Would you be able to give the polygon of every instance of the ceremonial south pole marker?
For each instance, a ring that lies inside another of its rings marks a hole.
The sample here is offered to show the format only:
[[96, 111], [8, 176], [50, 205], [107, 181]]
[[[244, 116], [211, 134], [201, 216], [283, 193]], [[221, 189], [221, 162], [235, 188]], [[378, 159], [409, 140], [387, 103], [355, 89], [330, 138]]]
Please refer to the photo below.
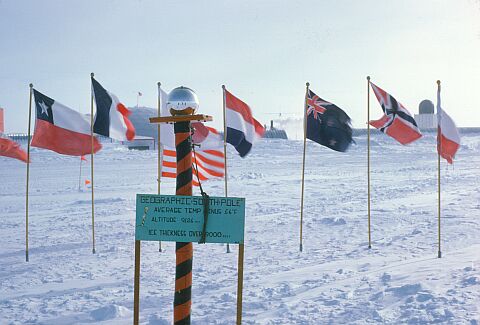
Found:
[[137, 194], [136, 209], [135, 239], [134, 286], [134, 308], [133, 321], [134, 325], [138, 325], [140, 320], [140, 267], [141, 241], [175, 241], [175, 286], [173, 306], [173, 320], [175, 325], [191, 325], [193, 242], [206, 243], [239, 243], [238, 267], [236, 324], [241, 325], [242, 314], [245, 208], [245, 199], [229, 197], [209, 197], [201, 188], [202, 196], [192, 196], [192, 183], [193, 169], [192, 162], [195, 154], [192, 139], [193, 130], [189, 122], [196, 121], [208, 122], [213, 120], [211, 116], [200, 114], [194, 114], [198, 107], [198, 99], [193, 90], [182, 86], [174, 89], [169, 93], [166, 105], [172, 116], [162, 116], [149, 118], [151, 123], [174, 123], [176, 158], [176, 195]]
[[[136, 222], [135, 239], [149, 241], [199, 242], [202, 236], [204, 220], [204, 198], [199, 196], [158, 195], [144, 194], [137, 194], [136, 205]], [[209, 207], [205, 238], [207, 243], [220, 243], [243, 244], [244, 240], [245, 212], [245, 199], [232, 197], [209, 197]]]

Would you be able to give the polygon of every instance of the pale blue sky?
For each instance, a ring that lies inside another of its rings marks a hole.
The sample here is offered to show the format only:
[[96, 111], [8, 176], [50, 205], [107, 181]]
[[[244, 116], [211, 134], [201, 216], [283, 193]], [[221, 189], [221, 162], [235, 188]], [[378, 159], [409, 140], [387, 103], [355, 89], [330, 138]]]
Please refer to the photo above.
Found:
[[[85, 113], [89, 112], [90, 94], [90, 72], [94, 72], [98, 80], [128, 106], [136, 105], [136, 91], [144, 92], [139, 105], [156, 107], [156, 82], [160, 81], [167, 91], [183, 84], [197, 91], [200, 101], [200, 111], [214, 116], [213, 126], [222, 127], [222, 84], [251, 106], [255, 116], [264, 124], [277, 112], [301, 114], [306, 80], [318, 95], [337, 104], [351, 116], [355, 127], [365, 127], [366, 113], [366, 76], [371, 75], [372, 81], [392, 94], [413, 113], [417, 112], [419, 102], [426, 97], [435, 101], [437, 79], [443, 80], [442, 100], [444, 108], [460, 126], [480, 126], [480, 2], [476, 0], [413, 0], [249, 1], [162, 1], [154, 0], [114, 1], [84, 0], [80, 1], [50, 0], [37, 1], [0, 0], [0, 105], [6, 109], [6, 132], [26, 132], [28, 115], [28, 85], [31, 81], [38, 90], [66, 105]], [[377, 101], [372, 97], [372, 119], [381, 115]]]

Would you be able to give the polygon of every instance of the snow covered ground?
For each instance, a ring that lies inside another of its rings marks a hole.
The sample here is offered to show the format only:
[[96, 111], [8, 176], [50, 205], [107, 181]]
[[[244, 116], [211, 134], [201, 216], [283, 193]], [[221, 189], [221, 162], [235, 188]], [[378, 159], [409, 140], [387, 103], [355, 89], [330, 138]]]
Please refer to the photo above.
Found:
[[[382, 134], [372, 138], [372, 250], [368, 249], [367, 222], [366, 137], [355, 138], [357, 143], [347, 154], [338, 153], [308, 142], [307, 155], [304, 227], [304, 251], [299, 253], [299, 221], [302, 141], [261, 140], [245, 160], [229, 153], [229, 194], [247, 198], [245, 250], [244, 324], [423, 324], [438, 323], [479, 325], [480, 319], [480, 133], [463, 136], [454, 168], [442, 162], [443, 207], [442, 230], [442, 259], [437, 259], [437, 167], [434, 135], [429, 135], [405, 148]], [[107, 144], [95, 158], [96, 237], [97, 253], [91, 254], [91, 210], [89, 189], [78, 190], [78, 159], [33, 148], [30, 185], [30, 262], [25, 262], [25, 164], [0, 157], [0, 324], [132, 324], [133, 315], [133, 274], [135, 194], [156, 192], [156, 151], [130, 151]], [[224, 244], [194, 245], [193, 299], [192, 324], [234, 324], [236, 309], [237, 246], [232, 246], [232, 254], [226, 254]], [[142, 324], [172, 324], [175, 255], [173, 243], [163, 243], [164, 252], [159, 253], [157, 242], [142, 242], [140, 318]], [[223, 192], [223, 180], [205, 182], [207, 194], [221, 196]], [[163, 194], [174, 194], [174, 180], [162, 184]], [[83, 167], [83, 175], [90, 174], [89, 163]]]

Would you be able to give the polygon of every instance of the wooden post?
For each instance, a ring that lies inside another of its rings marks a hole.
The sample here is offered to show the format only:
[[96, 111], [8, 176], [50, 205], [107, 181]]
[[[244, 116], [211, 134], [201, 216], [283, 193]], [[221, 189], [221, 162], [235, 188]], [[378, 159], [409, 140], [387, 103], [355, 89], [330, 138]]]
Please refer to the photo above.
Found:
[[134, 320], [133, 324], [138, 325], [139, 323], [139, 304], [140, 282], [140, 263], [141, 245], [141, 241], [139, 240], [135, 240], [135, 250], [134, 273]]
[[[94, 211], [94, 142], [93, 131], [94, 127], [93, 114], [93, 105], [94, 99], [93, 86], [91, 86], [91, 114], [90, 118], [91, 124], [91, 193], [92, 215], [92, 252], [94, 255], [96, 251], [95, 248], [95, 234]], [[91, 78], [93, 78], [95, 73], [91, 73]]]
[[369, 125], [370, 119], [370, 76], [367, 76], [367, 174], [368, 198], [367, 202], [368, 212], [368, 248], [371, 249], [371, 208], [370, 204], [371, 199], [370, 184], [370, 123]]
[[304, 197], [304, 173], [305, 169], [306, 149], [306, 141], [307, 119], [307, 101], [309, 89], [309, 84], [307, 81], [306, 86], [306, 91], [304, 101], [303, 124], [303, 136], [304, 134], [303, 141], [303, 155], [302, 172], [301, 195], [301, 202], [300, 225], [300, 244], [299, 249], [301, 253], [303, 250], [303, 219]]
[[[225, 189], [225, 197], [228, 197], [228, 187], [227, 166], [227, 144], [226, 140], [227, 136], [226, 123], [226, 112], [225, 85], [222, 85], [223, 101], [223, 112], [224, 132], [224, 165], [225, 175], [224, 179]], [[230, 253], [230, 247], [228, 243], [227, 244], [227, 253]]]
[[32, 103], [33, 85], [31, 82], [29, 86], [30, 87], [29, 94], [29, 108], [28, 127], [27, 150], [27, 165], [26, 188], [26, 249], [25, 253], [26, 261], [27, 263], [29, 260], [29, 251], [28, 230], [28, 225], [29, 219], [28, 221], [29, 203], [28, 201], [29, 197], [29, 174], [30, 154], [30, 150], [31, 128], [31, 119]]
[[237, 292], [237, 310], [236, 325], [241, 325], [242, 319], [243, 296], [243, 276], [244, 268], [243, 270], [244, 262], [244, 244], [239, 244], [238, 266], [238, 271]]
[[[440, 157], [441, 149], [441, 141], [440, 136], [439, 123], [437, 123], [437, 146], [438, 162], [437, 166], [438, 174], [438, 254], [438, 258], [442, 258], [441, 247], [441, 155]], [[441, 88], [441, 84], [440, 80], [437, 80], [437, 92], [439, 95]], [[439, 112], [437, 108], [437, 119], [441, 119], [441, 116], [438, 116]], [[438, 103], [438, 98], [437, 101]]]

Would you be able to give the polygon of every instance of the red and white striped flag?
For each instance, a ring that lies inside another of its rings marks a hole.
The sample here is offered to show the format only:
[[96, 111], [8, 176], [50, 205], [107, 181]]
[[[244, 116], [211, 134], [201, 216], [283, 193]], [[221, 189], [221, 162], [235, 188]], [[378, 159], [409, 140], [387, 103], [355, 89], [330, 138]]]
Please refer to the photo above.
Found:
[[[211, 178], [220, 177], [224, 177], [224, 155], [223, 151], [215, 150], [196, 150], [195, 156], [192, 151], [192, 160], [193, 164], [192, 169], [193, 176], [192, 183], [195, 186], [199, 186], [196, 173], [198, 167], [198, 177], [201, 181], [205, 181]], [[163, 148], [162, 173], [162, 177], [172, 178], [176, 178], [176, 151], [172, 148]]]
[[[224, 177], [225, 170], [223, 146], [223, 142], [221, 137], [216, 129], [206, 126], [199, 122], [193, 122], [192, 126], [194, 130], [192, 137], [193, 142], [199, 146], [194, 155], [192, 151], [192, 160], [193, 164], [192, 168], [193, 178], [192, 182], [194, 186], [199, 186], [198, 181], [205, 181], [211, 178]], [[172, 178], [176, 178], [176, 153], [175, 149], [168, 146], [163, 148], [162, 177]], [[198, 169], [198, 180], [197, 178], [197, 168]]]
[[438, 124], [437, 131], [437, 150], [441, 157], [447, 160], [448, 163], [452, 164], [455, 155], [460, 146], [460, 136], [457, 128], [454, 122], [448, 114], [441, 109], [440, 88], [439, 84], [437, 94], [437, 120]]

